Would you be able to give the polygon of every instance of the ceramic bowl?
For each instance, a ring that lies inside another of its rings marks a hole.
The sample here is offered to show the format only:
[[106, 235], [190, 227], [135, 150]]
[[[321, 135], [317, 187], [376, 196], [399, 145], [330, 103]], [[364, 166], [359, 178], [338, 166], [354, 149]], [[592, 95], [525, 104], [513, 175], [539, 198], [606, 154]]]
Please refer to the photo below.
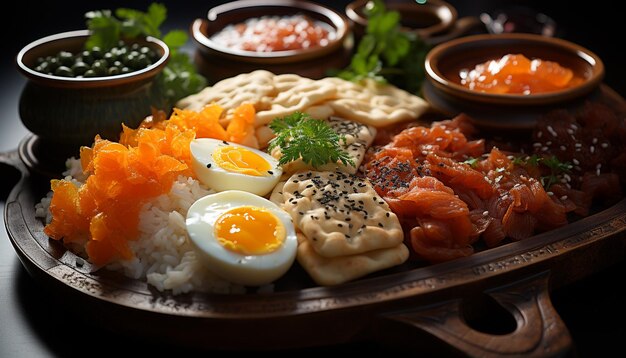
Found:
[[169, 49], [163, 42], [155, 38], [149, 37], [144, 40], [132, 41], [152, 48], [161, 55], [159, 60], [145, 69], [115, 76], [88, 78], [70, 78], [44, 74], [33, 70], [37, 58], [56, 54], [62, 50], [74, 53], [81, 51], [89, 35], [88, 29], [57, 34], [42, 38], [27, 45], [17, 54], [16, 63], [19, 70], [28, 80], [22, 91], [19, 104], [20, 118], [26, 127], [44, 141], [66, 146], [90, 145], [97, 134], [108, 139], [116, 139], [121, 131], [122, 123], [135, 128], [151, 111], [151, 107], [166, 108], [165, 99], [163, 92], [154, 80], [166, 64], [169, 57]]
[[[387, 1], [385, 4], [389, 10], [399, 11], [401, 18], [402, 30], [416, 33], [423, 39], [430, 43], [435, 42], [441, 42], [437, 39], [442, 35], [453, 31], [459, 33], [464, 32], [468, 22], [475, 26], [478, 22], [478, 19], [471, 18], [472, 21], [463, 20], [463, 29], [455, 29], [458, 18], [458, 14], [456, 8], [449, 3], [442, 0], [429, 0], [422, 4], [415, 1], [401, 0]], [[368, 22], [366, 14], [367, 7], [370, 6], [371, 0], [357, 0], [348, 4], [345, 9], [345, 13], [351, 21], [356, 38], [360, 38], [364, 34]], [[447, 39], [452, 36], [444, 36]]]
[[[211, 82], [258, 69], [263, 69], [276, 73], [293, 73], [312, 78], [323, 78], [329, 69], [340, 69], [348, 64], [353, 45], [353, 41], [348, 20], [343, 15], [332, 9], [309, 1], [289, 0], [241, 0], [223, 4], [210, 9], [205, 19], [197, 19], [192, 23], [190, 31], [198, 46], [198, 50], [195, 58], [199, 69]], [[213, 40], [212, 36], [228, 26], [244, 22], [249, 19], [265, 16], [285, 16], [299, 14], [327, 24], [335, 33], [335, 37], [325, 46], [318, 46], [305, 49], [269, 52], [244, 51], [227, 47]]]
[[[450, 116], [463, 112], [469, 115], [481, 126], [491, 128], [514, 129], [528, 129], [533, 127], [538, 117], [551, 109], [568, 107], [582, 102], [583, 97], [592, 95], [601, 83], [605, 72], [602, 60], [593, 52], [576, 44], [560, 39], [531, 34], [517, 34], [480, 35], [464, 37], [441, 44], [433, 48], [427, 55], [425, 63], [426, 77], [423, 94], [433, 107]], [[507, 54], [522, 54], [531, 59], [539, 59], [558, 62], [561, 66], [569, 68], [583, 80], [579, 85], [552, 92], [525, 95], [519, 94], [498, 94], [473, 91], [461, 85], [460, 70], [472, 69], [478, 64], [502, 57]]]

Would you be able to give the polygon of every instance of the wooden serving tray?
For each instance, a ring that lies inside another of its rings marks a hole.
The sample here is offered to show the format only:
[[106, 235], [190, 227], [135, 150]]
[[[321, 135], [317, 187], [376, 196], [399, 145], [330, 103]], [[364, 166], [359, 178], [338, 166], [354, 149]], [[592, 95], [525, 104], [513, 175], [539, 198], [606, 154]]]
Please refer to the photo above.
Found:
[[[30, 274], [48, 287], [80, 315], [112, 329], [153, 339], [163, 339], [189, 347], [225, 349], [281, 349], [334, 344], [371, 339], [387, 343], [426, 348], [435, 342], [471, 356], [512, 355], [545, 356], [559, 355], [572, 349], [572, 342], [567, 329], [550, 302], [549, 289], [576, 281], [621, 260], [626, 255], [626, 198], [602, 211], [561, 228], [446, 263], [424, 266], [409, 263], [345, 284], [333, 287], [317, 287], [296, 264], [286, 276], [277, 281], [274, 292], [227, 295], [195, 293], [175, 296], [157, 291], [142, 281], [129, 279], [120, 273], [103, 270], [92, 272], [89, 263], [77, 264], [77, 257], [58, 242], [51, 240], [44, 234], [42, 221], [35, 217], [35, 204], [49, 191], [49, 178], [40, 171], [30, 155], [38, 138], [31, 135], [24, 138], [17, 151], [0, 154], [0, 160], [20, 170], [21, 178], [8, 197], [5, 212], [6, 230], [20, 260]], [[484, 308], [482, 296], [494, 301], [511, 314], [515, 327], [505, 334], [490, 334], [471, 327], [467, 322]]]

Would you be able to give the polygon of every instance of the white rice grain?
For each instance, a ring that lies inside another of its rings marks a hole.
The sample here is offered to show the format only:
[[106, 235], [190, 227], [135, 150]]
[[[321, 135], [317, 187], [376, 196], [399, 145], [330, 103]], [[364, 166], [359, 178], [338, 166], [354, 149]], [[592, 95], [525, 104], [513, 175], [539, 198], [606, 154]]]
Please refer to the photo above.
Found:
[[[216, 276], [206, 269], [205, 264], [196, 253], [187, 236], [185, 218], [189, 208], [197, 199], [213, 193], [193, 178], [180, 176], [167, 194], [154, 198], [144, 205], [140, 212], [138, 231], [140, 236], [135, 240], [129, 242], [129, 246], [135, 257], [129, 260], [118, 260], [106, 265], [107, 269], [120, 271], [128, 277], [145, 281], [160, 291], [171, 290], [174, 295], [194, 291], [221, 293], [240, 293], [245, 291], [243, 286], [233, 284]], [[82, 171], [80, 160], [71, 158], [66, 163], [68, 170], [62, 174], [79, 188], [85, 182], [86, 176]], [[35, 205], [35, 215], [44, 220], [47, 225], [52, 219], [49, 209], [52, 193], [50, 193]]]

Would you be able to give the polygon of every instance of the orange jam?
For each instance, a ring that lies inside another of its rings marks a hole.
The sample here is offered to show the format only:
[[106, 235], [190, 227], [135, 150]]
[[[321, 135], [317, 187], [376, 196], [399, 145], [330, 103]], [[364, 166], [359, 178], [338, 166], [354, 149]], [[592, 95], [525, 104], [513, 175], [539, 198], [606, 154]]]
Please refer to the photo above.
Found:
[[538, 59], [531, 60], [520, 54], [508, 54], [497, 60], [492, 60], [479, 64], [473, 70], [461, 70], [460, 75], [462, 85], [474, 91], [499, 94], [521, 94], [525, 95], [552, 92], [575, 86], [583, 82], [582, 78], [574, 75], [572, 70], [562, 66], [555, 62]]
[[321, 46], [325, 46], [336, 36], [330, 26], [320, 21], [314, 21], [303, 15], [293, 15], [291, 16], [265, 16], [258, 18], [251, 18], [242, 23], [227, 26], [210, 39], [223, 46], [239, 50], [255, 52], [271, 52], [304, 49]]

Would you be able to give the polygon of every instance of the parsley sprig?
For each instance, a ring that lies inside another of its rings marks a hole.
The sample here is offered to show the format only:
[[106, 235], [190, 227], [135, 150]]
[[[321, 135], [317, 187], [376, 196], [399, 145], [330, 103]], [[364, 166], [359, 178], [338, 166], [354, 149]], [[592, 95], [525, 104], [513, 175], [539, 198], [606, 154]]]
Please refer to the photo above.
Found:
[[300, 112], [296, 112], [291, 115], [275, 119], [268, 125], [276, 135], [269, 143], [269, 150], [279, 147], [282, 155], [279, 160], [279, 164], [283, 165], [301, 158], [306, 163], [316, 168], [328, 163], [335, 163], [339, 161], [345, 165], [349, 164], [354, 165], [353, 161], [347, 153], [340, 148], [340, 141], [345, 141], [345, 138], [340, 136], [324, 121], [311, 118], [309, 115]]
[[188, 36], [186, 32], [181, 30], [172, 30], [163, 36], [160, 28], [167, 17], [167, 9], [163, 4], [152, 3], [145, 12], [127, 8], [118, 8], [114, 13], [109, 10], [100, 10], [87, 12], [85, 16], [87, 20], [87, 27], [92, 32], [86, 43], [86, 48], [99, 47], [103, 50], [107, 50], [117, 45], [121, 38], [131, 39], [144, 36], [151, 36], [162, 39], [170, 50], [170, 57], [168, 63], [159, 79], [163, 86], [168, 101], [171, 105], [183, 97], [200, 91], [206, 84], [206, 79], [198, 74], [188, 55], [179, 50], [187, 42]]
[[367, 7], [365, 11], [368, 18], [368, 23], [365, 34], [361, 39], [348, 67], [339, 72], [337, 76], [344, 79], [356, 82], [368, 78], [374, 79], [379, 82], [389, 82], [410, 92], [418, 94], [421, 90], [421, 85], [425, 76], [424, 59], [430, 47], [415, 34], [401, 30], [400, 15], [397, 11], [388, 11], [382, 1], [375, 0], [372, 7]]
[[555, 184], [560, 182], [561, 177], [565, 174], [569, 174], [573, 167], [571, 163], [561, 161], [555, 156], [544, 157], [534, 154], [530, 156], [520, 157], [515, 158], [512, 162], [516, 165], [525, 165], [537, 167], [541, 166], [544, 170], [545, 175], [540, 176], [540, 180], [544, 188], [548, 190]]

